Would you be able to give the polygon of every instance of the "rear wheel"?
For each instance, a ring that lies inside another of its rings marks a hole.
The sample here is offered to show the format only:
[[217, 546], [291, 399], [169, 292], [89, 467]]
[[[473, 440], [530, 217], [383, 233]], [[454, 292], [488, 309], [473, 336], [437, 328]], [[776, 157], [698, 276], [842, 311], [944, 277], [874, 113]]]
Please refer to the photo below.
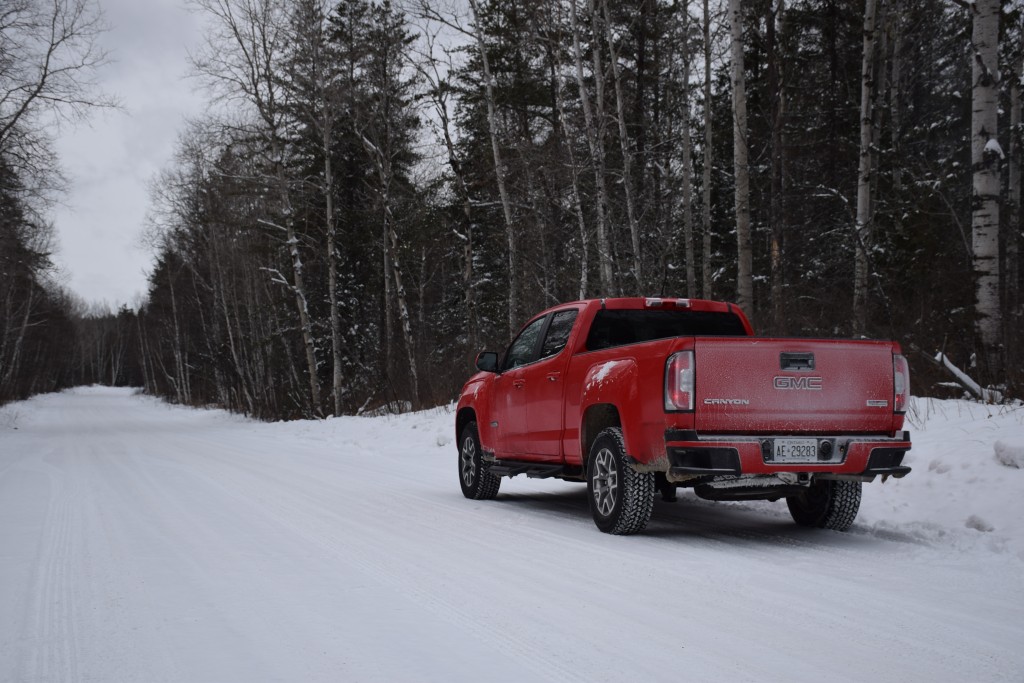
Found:
[[604, 430], [599, 434], [591, 449], [587, 464], [587, 482], [591, 512], [596, 525], [604, 532], [619, 535], [634, 534], [644, 529], [653, 511], [655, 474], [637, 472], [626, 459], [621, 428], [613, 427]]
[[496, 498], [502, 480], [489, 471], [489, 465], [482, 460], [482, 456], [477, 425], [475, 422], [469, 422], [462, 430], [459, 443], [459, 475], [462, 492], [466, 498], [478, 500], [488, 500]]
[[861, 499], [862, 483], [858, 482], [823, 480], [815, 480], [808, 489], [800, 494], [786, 498], [791, 515], [796, 523], [803, 526], [845, 531], [851, 527], [857, 515]]

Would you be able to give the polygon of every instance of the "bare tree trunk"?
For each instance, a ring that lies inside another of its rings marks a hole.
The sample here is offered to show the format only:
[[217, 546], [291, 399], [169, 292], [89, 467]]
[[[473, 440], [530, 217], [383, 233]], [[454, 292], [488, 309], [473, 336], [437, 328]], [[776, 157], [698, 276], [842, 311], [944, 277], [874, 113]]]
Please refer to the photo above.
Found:
[[[428, 274], [428, 254], [425, 246], [421, 246], [420, 263], [420, 269], [418, 281], [417, 320], [418, 329], [422, 332], [426, 329], [427, 291], [428, 284], [432, 278]], [[418, 341], [422, 347], [423, 341], [422, 337]]]
[[17, 336], [11, 351], [11, 356], [4, 381], [4, 385], [12, 383], [17, 375], [24, 344], [24, 339], [30, 323], [30, 319], [33, 303], [33, 297], [34, 286], [28, 285], [25, 300], [24, 311]]
[[1018, 63], [1010, 85], [1011, 110], [1010, 115], [1009, 174], [1008, 206], [1009, 211], [1008, 232], [1006, 236], [1005, 303], [1004, 309], [1010, 317], [1005, 326], [1005, 347], [1008, 353], [1012, 352], [1015, 357], [1007, 359], [1007, 368], [1019, 368], [1019, 353], [1016, 348], [1016, 334], [1020, 328], [1019, 324], [1022, 316], [1020, 294], [1020, 241], [1024, 226], [1022, 219], [1022, 164], [1024, 164], [1022, 118], [1021, 80], [1024, 76], [1024, 61]]
[[392, 352], [395, 337], [393, 327], [394, 315], [392, 290], [393, 266], [391, 258], [390, 237], [387, 220], [382, 223], [381, 231], [383, 288], [383, 308], [384, 322], [383, 329], [384, 337], [382, 346], [384, 357], [384, 372], [390, 384], [393, 371], [393, 356]]
[[293, 40], [305, 42], [308, 46], [313, 93], [307, 97], [319, 106], [319, 116], [315, 115], [317, 106], [310, 106], [310, 122], [319, 135], [320, 152], [323, 156], [323, 181], [320, 188], [325, 203], [324, 224], [326, 238], [324, 246], [328, 275], [328, 297], [332, 352], [332, 379], [333, 415], [338, 416], [342, 415], [343, 376], [343, 346], [337, 288], [338, 271], [337, 246], [337, 225], [334, 202], [333, 150], [334, 138], [334, 125], [337, 109], [332, 82], [334, 65], [330, 63], [331, 57], [325, 52], [325, 45], [328, 39], [325, 28], [326, 17], [329, 11], [327, 0], [310, 0], [304, 11], [306, 23], [300, 23], [298, 35]]
[[581, 241], [580, 274], [578, 292], [578, 299], [586, 299], [589, 287], [588, 281], [589, 251], [589, 233], [587, 229], [579, 187], [579, 171], [572, 143], [572, 134], [566, 114], [564, 104], [564, 95], [561, 80], [556, 78], [556, 94], [559, 117], [565, 135], [570, 167], [573, 208], [577, 218]]
[[154, 389], [152, 382], [152, 375], [150, 369], [151, 362], [150, 353], [146, 343], [146, 335], [142, 323], [144, 313], [141, 309], [135, 317], [139, 346], [139, 355], [143, 380], [143, 391], [150, 394]]
[[389, 237], [389, 249], [391, 257], [392, 271], [395, 281], [395, 292], [398, 305], [398, 313], [406, 349], [408, 368], [413, 400], [413, 407], [418, 408], [420, 404], [418, 371], [415, 356], [415, 342], [412, 331], [411, 322], [406, 292], [403, 282], [402, 270], [398, 256], [399, 242], [397, 233], [393, 226], [394, 221], [392, 212], [389, 206], [385, 204], [385, 222]]
[[469, 348], [475, 350], [478, 344], [477, 319], [474, 266], [475, 251], [474, 246], [474, 230], [471, 198], [461, 165], [457, 160], [454, 145], [450, 134], [449, 121], [446, 114], [442, 119], [445, 140], [449, 158], [449, 162], [461, 191], [463, 212], [466, 222], [466, 233], [463, 237], [463, 286], [466, 309], [467, 336]]
[[1024, 232], [1024, 207], [1022, 207], [1022, 165], [1024, 165], [1024, 127], [1022, 127], [1022, 79], [1024, 79], [1024, 63], [1020, 63], [1011, 84], [1011, 106], [1009, 170], [1009, 187], [1010, 233], [1007, 240], [1007, 256], [1008, 266], [1007, 279], [1011, 305], [1009, 310], [1014, 310], [1019, 303], [1019, 246], [1021, 237]]
[[893, 165], [893, 173], [892, 177], [893, 189], [898, 193], [903, 190], [902, 171], [901, 133], [902, 123], [902, 55], [903, 31], [902, 0], [894, 0], [892, 13], [892, 42], [893, 46], [891, 59], [889, 91], [890, 95], [890, 118], [891, 144], [894, 158], [898, 161]]
[[508, 255], [508, 329], [510, 336], [516, 332], [518, 321], [519, 280], [518, 273], [518, 257], [511, 205], [507, 189], [505, 170], [499, 143], [493, 78], [480, 19], [478, 0], [469, 0], [474, 29], [474, 33], [483, 70], [488, 124], [497, 183], [505, 221]]
[[747, 105], [746, 101], [742, 11], [742, 0], [730, 0], [729, 6], [732, 41], [731, 46], [733, 95], [734, 137], [735, 206], [738, 248], [737, 289], [737, 303], [749, 316], [753, 317], [753, 288], [749, 185], [749, 175], [747, 133]]
[[[605, 36], [609, 50], [609, 59], [616, 101], [617, 118], [621, 151], [623, 159], [623, 186], [626, 203], [627, 219], [629, 227], [633, 252], [633, 269], [638, 295], [644, 295], [644, 284], [642, 272], [642, 260], [640, 234], [640, 227], [637, 220], [633, 194], [632, 167], [632, 152], [625, 119], [625, 104], [618, 60], [607, 0], [601, 0], [604, 17]], [[595, 23], [597, 20], [597, 13], [592, 0], [591, 9]]]
[[[214, 295], [214, 307], [221, 310], [214, 313], [223, 319], [228, 348], [237, 379], [238, 391], [244, 404], [245, 411], [249, 414], [254, 414], [255, 410], [252, 393], [250, 389], [251, 378], [249, 368], [242, 362], [239, 352], [239, 340], [241, 335], [236, 333], [228, 303], [226, 290], [227, 286], [224, 275], [223, 255], [216, 247], [212, 256]], [[213, 240], [214, 245], [218, 244], [219, 240], [215, 236]]]
[[475, 350], [478, 344], [476, 300], [474, 266], [474, 229], [471, 197], [461, 164], [458, 160], [450, 131], [450, 123], [445, 105], [441, 104], [437, 108], [444, 113], [441, 117], [445, 143], [451, 167], [461, 193], [463, 213], [466, 223], [466, 233], [463, 237], [463, 285], [466, 309], [467, 336], [470, 350]]
[[[601, 116], [596, 121], [584, 75], [577, 0], [570, 0], [570, 19], [573, 35], [573, 51], [577, 84], [580, 96], [594, 176], [597, 195], [597, 246], [601, 295], [612, 295], [615, 291], [614, 284], [612, 250], [608, 233], [608, 210], [609, 204], [605, 168], [605, 151], [603, 139], [604, 122]], [[598, 92], [598, 100], [602, 99], [603, 87], [603, 75], [599, 70], [595, 75], [595, 81]]]
[[[275, 153], [276, 178], [279, 186], [279, 193], [283, 211], [287, 243], [292, 264], [292, 287], [298, 312], [306, 359], [312, 412], [316, 416], [322, 416], [322, 409], [318, 373], [318, 366], [303, 274], [303, 264], [298, 247], [298, 239], [294, 230], [292, 212], [287, 178], [285, 176], [279, 153]], [[280, 150], [280, 142], [275, 140], [275, 146]]]
[[999, 288], [999, 227], [1000, 163], [1003, 155], [997, 140], [998, 96], [999, 92], [998, 49], [1000, 0], [979, 0], [971, 5], [973, 16], [972, 37], [973, 55], [972, 82], [972, 119], [971, 123], [973, 184], [972, 209], [972, 235], [973, 261], [976, 274], [976, 328], [986, 362], [985, 368], [989, 381], [999, 379], [1000, 367], [1001, 318]]
[[786, 328], [783, 301], [784, 269], [783, 263], [784, 223], [783, 195], [784, 191], [784, 131], [786, 100], [785, 95], [786, 82], [781, 44], [785, 25], [785, 0], [778, 0], [767, 16], [767, 28], [769, 60], [768, 74], [769, 82], [769, 91], [773, 96], [771, 131], [771, 191], [770, 220], [771, 228], [770, 261], [772, 324], [772, 334], [780, 336], [785, 334]]
[[703, 38], [704, 60], [704, 162], [702, 182], [702, 218], [703, 228], [702, 251], [702, 295], [706, 300], [713, 297], [712, 245], [711, 204], [711, 175], [713, 159], [713, 133], [711, 103], [712, 90], [711, 85], [711, 70], [712, 56], [710, 31], [711, 19], [708, 0], [703, 0]]
[[[590, 240], [587, 228], [579, 186], [579, 178], [580, 168], [577, 162], [573, 145], [574, 133], [566, 114], [564, 89], [562, 79], [560, 75], [564, 64], [561, 60], [562, 50], [559, 48], [562, 36], [560, 30], [548, 46], [550, 63], [553, 101], [557, 114], [557, 121], [563, 133], [569, 164], [572, 198], [572, 210], [576, 217], [581, 239], [580, 270], [577, 299], [585, 299], [588, 291], [589, 246]], [[562, 4], [556, 0], [549, 0], [545, 3], [546, 19], [551, 26], [563, 26]], [[560, 13], [556, 19], [553, 11], [556, 6]]]
[[[686, 271], [686, 295], [691, 298], [697, 297], [696, 280], [693, 209], [693, 174], [692, 143], [690, 135], [690, 88], [689, 84], [691, 63], [691, 54], [688, 46], [684, 44], [683, 48], [684, 52], [683, 76], [681, 86], [681, 99], [680, 108], [682, 112], [682, 194], [683, 228], [685, 245]], [[684, 34], [688, 33], [689, 26], [688, 13], [684, 8]]]
[[322, 140], [324, 159], [324, 182], [326, 245], [328, 268], [328, 288], [332, 345], [332, 387], [334, 410], [334, 416], [342, 415], [343, 375], [343, 359], [342, 336], [337, 288], [337, 269], [336, 224], [333, 194], [334, 190], [331, 145], [333, 136], [331, 118], [325, 109], [323, 120]]
[[364, 147], [373, 159], [379, 182], [378, 192], [383, 216], [382, 224], [386, 270], [389, 264], [394, 281], [398, 318], [402, 330], [406, 351], [407, 371], [409, 376], [414, 409], [420, 406], [419, 381], [415, 352], [416, 345], [412, 330], [407, 296], [399, 254], [399, 239], [395, 226], [395, 220], [392, 205], [392, 187], [394, 180], [394, 170], [392, 164], [391, 135], [390, 124], [385, 114], [380, 122], [386, 129], [378, 132], [376, 140], [372, 140], [364, 133], [360, 133]]
[[5, 387], [8, 391], [11, 387], [8, 381], [7, 360], [7, 350], [11, 333], [11, 328], [14, 322], [13, 301], [15, 297], [14, 287], [8, 287], [5, 294], [3, 315], [0, 319], [0, 379], [3, 383], [0, 387], [0, 400], [4, 400], [9, 397], [5, 392]]
[[869, 278], [869, 257], [867, 251], [871, 244], [872, 222], [872, 143], [874, 132], [872, 107], [874, 88], [874, 59], [876, 32], [876, 0], [865, 0], [861, 81], [860, 138], [856, 216], [856, 226], [853, 319], [855, 333], [861, 335], [867, 333], [867, 321]]
[[175, 379], [176, 399], [178, 403], [187, 403], [190, 399], [187, 389], [187, 364], [184, 359], [175, 291], [173, 280], [173, 275], [168, 268], [168, 279], [173, 328], [173, 344], [172, 348], [175, 362]]

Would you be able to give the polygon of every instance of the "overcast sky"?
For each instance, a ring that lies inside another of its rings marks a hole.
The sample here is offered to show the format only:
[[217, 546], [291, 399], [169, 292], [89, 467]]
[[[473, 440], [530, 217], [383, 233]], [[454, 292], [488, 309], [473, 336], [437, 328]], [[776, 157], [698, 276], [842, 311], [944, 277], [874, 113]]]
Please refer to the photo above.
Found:
[[102, 40], [115, 60], [98, 74], [106, 91], [121, 98], [125, 110], [95, 114], [87, 123], [60, 131], [56, 146], [72, 190], [53, 214], [61, 248], [55, 259], [67, 275], [67, 287], [87, 302], [107, 302], [112, 308], [122, 303], [131, 304], [146, 291], [145, 277], [151, 260], [149, 251], [139, 243], [149, 202], [148, 183], [172, 158], [176, 139], [186, 117], [200, 113], [205, 103], [196, 80], [188, 78], [188, 51], [201, 41], [200, 19], [186, 10], [184, 0], [98, 0], [112, 29]]

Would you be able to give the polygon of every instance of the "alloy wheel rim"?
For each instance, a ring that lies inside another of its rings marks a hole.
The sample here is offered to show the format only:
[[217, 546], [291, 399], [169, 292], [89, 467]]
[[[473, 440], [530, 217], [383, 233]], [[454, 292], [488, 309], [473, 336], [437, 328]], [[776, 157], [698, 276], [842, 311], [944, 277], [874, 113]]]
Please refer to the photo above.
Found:
[[616, 503], [618, 487], [618, 471], [613, 453], [607, 447], [596, 453], [592, 479], [593, 494], [598, 512], [603, 516], [610, 515]]
[[476, 451], [475, 444], [472, 437], [467, 437], [464, 442], [460, 454], [461, 474], [463, 482], [467, 487], [471, 487], [475, 481], [476, 465], [475, 459]]

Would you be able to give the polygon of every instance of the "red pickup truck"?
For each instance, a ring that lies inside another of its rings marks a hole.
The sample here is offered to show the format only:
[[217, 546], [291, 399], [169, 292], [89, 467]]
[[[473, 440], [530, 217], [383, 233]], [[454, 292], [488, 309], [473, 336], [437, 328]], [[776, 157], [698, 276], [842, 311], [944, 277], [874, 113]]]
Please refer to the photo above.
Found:
[[504, 353], [482, 352], [476, 359], [478, 371], [462, 388], [455, 422], [462, 493], [470, 499], [494, 499], [504, 475], [586, 481], [593, 520], [602, 531], [620, 535], [641, 532], [651, 517], [656, 489], [667, 500], [675, 500], [676, 487], [690, 487], [702, 498], [713, 500], [785, 499], [794, 520], [801, 525], [841, 530], [851, 527], [859, 508], [862, 482], [905, 476], [911, 469], [901, 464], [912, 443], [903, 426], [909, 395], [909, 368], [896, 342], [755, 337], [746, 315], [733, 304], [703, 300], [664, 298], [619, 298], [572, 302], [551, 308], [530, 319]]

